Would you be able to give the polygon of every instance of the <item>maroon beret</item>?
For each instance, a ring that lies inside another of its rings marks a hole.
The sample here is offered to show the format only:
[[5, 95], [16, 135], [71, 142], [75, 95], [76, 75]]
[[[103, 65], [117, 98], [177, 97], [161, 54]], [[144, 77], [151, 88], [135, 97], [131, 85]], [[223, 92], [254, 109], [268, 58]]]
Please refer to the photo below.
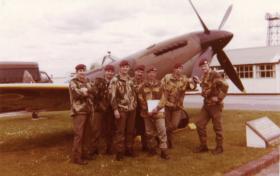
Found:
[[179, 69], [177, 68], [182, 67], [184, 66], [180, 63], [176, 63], [174, 66], [174, 69]]
[[158, 70], [154, 67], [151, 67], [151, 68], [147, 70], [147, 74], [148, 73], [152, 71], [156, 71]]
[[114, 72], [115, 70], [114, 66], [110, 64], [109, 64], [105, 66], [104, 70], [106, 71], [110, 70]]
[[77, 70], [75, 71], [82, 70], [80, 69], [86, 70], [86, 65], [82, 64], [77, 64], [79, 65], [76, 65], [75, 69]]
[[135, 71], [138, 70], [145, 71], [145, 66], [143, 65], [138, 65], [137, 67], [136, 65]]
[[203, 64], [208, 64], [208, 60], [206, 59], [202, 59], [201, 61], [200, 59], [199, 66], [205, 65]]
[[127, 60], [122, 60], [119, 65], [120, 67], [128, 65], [129, 67], [129, 64]]

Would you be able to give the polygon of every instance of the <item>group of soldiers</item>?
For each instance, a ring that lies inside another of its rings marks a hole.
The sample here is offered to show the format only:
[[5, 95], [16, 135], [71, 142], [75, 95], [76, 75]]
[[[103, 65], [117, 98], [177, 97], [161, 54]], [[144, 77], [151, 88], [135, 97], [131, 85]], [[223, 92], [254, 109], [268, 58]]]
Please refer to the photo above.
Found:
[[[142, 150], [152, 156], [157, 154], [157, 148], [160, 148], [160, 157], [167, 160], [170, 158], [167, 150], [174, 147], [173, 138], [173, 133], [177, 128], [181, 119], [181, 113], [183, 109], [183, 99], [187, 90], [194, 90], [199, 83], [202, 88], [202, 94], [204, 101], [201, 112], [196, 124], [198, 134], [200, 141], [200, 145], [193, 151], [197, 153], [208, 152], [206, 137], [206, 126], [211, 118], [216, 136], [217, 147], [211, 152], [214, 154], [219, 154], [223, 152], [223, 136], [222, 129], [221, 114], [223, 107], [223, 100], [227, 92], [228, 86], [220, 74], [210, 69], [209, 64], [207, 60], [201, 60], [199, 65], [204, 74], [201, 80], [196, 76], [189, 78], [186, 75], [182, 74], [183, 68], [182, 64], [175, 64], [172, 73], [166, 75], [160, 80], [157, 79], [157, 68], [151, 67], [146, 70], [144, 65], [135, 66], [134, 77], [129, 76], [130, 66], [128, 61], [124, 60], [119, 63], [119, 73], [115, 73], [115, 67], [107, 64], [104, 68], [104, 77], [98, 77], [93, 81], [89, 81], [85, 76], [86, 66], [82, 64], [77, 65], [75, 77], [70, 81], [69, 86], [71, 109], [71, 115], [73, 119], [74, 138], [72, 152], [72, 162], [81, 165], [87, 164], [87, 160], [92, 160], [99, 152], [98, 147], [101, 136], [105, 138], [106, 148], [106, 153], [111, 154], [115, 153], [117, 162], [123, 160], [125, 156], [131, 157], [135, 157], [134, 144], [136, 135], [141, 135]], [[156, 107], [152, 109], [148, 102], [154, 101], [158, 102]]]

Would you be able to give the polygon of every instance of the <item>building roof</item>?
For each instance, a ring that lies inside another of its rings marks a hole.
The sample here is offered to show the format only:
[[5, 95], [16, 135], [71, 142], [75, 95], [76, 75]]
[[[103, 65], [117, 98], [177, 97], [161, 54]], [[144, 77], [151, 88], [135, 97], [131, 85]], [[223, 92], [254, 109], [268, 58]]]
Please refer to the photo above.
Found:
[[[234, 49], [225, 51], [233, 65], [253, 64], [272, 63], [279, 63], [280, 61], [280, 46], [272, 46], [270, 47], [260, 47], [248, 48]], [[211, 63], [211, 66], [218, 66], [220, 65], [215, 55]]]

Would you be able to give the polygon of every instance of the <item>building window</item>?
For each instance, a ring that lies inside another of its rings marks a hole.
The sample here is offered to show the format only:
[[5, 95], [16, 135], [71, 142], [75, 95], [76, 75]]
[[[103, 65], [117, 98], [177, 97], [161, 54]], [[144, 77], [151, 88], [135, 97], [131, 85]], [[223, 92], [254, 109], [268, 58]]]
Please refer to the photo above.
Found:
[[257, 77], [260, 78], [274, 78], [275, 76], [275, 65], [271, 64], [260, 64], [262, 65], [257, 65]]
[[253, 65], [237, 65], [239, 66], [235, 66], [236, 68], [237, 73], [240, 78], [253, 78]]

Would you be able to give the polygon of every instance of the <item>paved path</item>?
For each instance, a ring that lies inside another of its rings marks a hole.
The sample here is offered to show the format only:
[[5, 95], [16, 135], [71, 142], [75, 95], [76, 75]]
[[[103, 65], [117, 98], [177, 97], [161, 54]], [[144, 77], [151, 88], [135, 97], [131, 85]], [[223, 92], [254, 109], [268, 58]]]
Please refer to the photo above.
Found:
[[280, 165], [279, 161], [278, 163], [276, 163], [262, 170], [262, 171], [255, 175], [256, 176], [280, 176], [279, 170], [280, 166]]
[[[228, 95], [225, 99], [224, 101], [225, 109], [230, 109], [247, 110], [268, 111], [280, 111], [280, 95]], [[201, 106], [204, 98], [199, 95], [186, 95], [184, 102], [184, 107], [200, 108]]]
[[17, 111], [19, 112], [12, 112], [4, 113], [0, 113], [0, 119], [3, 118], [9, 117], [9, 119], [12, 118], [17, 118], [24, 117], [21, 115], [30, 115], [31, 118], [31, 112], [21, 111]]

